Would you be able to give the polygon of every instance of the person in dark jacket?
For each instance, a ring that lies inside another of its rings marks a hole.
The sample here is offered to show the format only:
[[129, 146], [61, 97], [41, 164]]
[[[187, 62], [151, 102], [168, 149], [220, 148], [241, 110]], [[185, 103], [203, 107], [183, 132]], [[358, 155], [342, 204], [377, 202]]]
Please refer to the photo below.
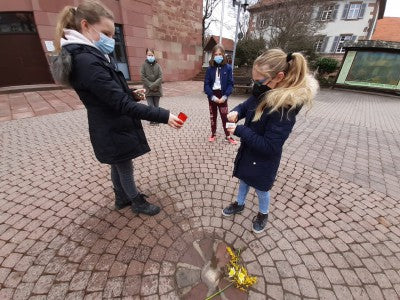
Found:
[[[146, 99], [149, 106], [159, 107], [160, 96], [162, 98], [162, 70], [156, 59], [154, 54], [154, 50], [147, 48], [146, 51], [146, 59], [141, 68], [141, 77], [143, 84], [144, 89], [145, 87], [146, 93]], [[159, 123], [154, 122], [150, 122], [151, 125], [156, 125]]]
[[111, 177], [116, 197], [115, 205], [118, 210], [129, 205], [135, 213], [154, 215], [159, 212], [160, 208], [146, 201], [146, 195], [139, 193], [134, 181], [132, 160], [150, 151], [141, 123], [142, 119], [155, 122], [166, 123], [175, 128], [180, 128], [183, 124], [178, 118], [165, 109], [152, 107], [135, 102], [145, 96], [139, 92], [130, 90], [123, 76], [122, 72], [118, 71], [109, 54], [113, 52], [115, 43], [113, 38], [115, 29], [112, 12], [99, 2], [94, 0], [84, 2], [77, 7], [66, 6], [60, 14], [57, 26], [55, 39], [57, 55], [52, 65], [52, 72], [56, 82], [60, 82], [72, 86], [79, 96], [87, 110], [90, 139], [97, 159], [102, 163], [111, 164]]
[[245, 118], [244, 124], [228, 129], [242, 140], [235, 161], [233, 175], [240, 179], [237, 201], [231, 204], [222, 211], [223, 216], [231, 216], [244, 210], [245, 199], [250, 187], [255, 188], [259, 201], [259, 212], [253, 220], [253, 231], [258, 234], [264, 230], [268, 219], [270, 196], [270, 190], [275, 180], [282, 153], [282, 147], [290, 134], [296, 121], [296, 116], [304, 105], [311, 107], [313, 100], [318, 89], [318, 85], [316, 81], [309, 73], [306, 60], [301, 53], [286, 54], [281, 49], [270, 49], [256, 59], [253, 66], [252, 76], [255, 83], [253, 89], [253, 95], [243, 103], [234, 108], [227, 117], [230, 122], [236, 122], [241, 119]]
[[211, 125], [211, 135], [209, 138], [209, 142], [214, 142], [216, 138], [217, 119], [218, 111], [219, 110], [227, 142], [235, 145], [238, 143], [232, 137], [226, 128], [228, 109], [228, 97], [232, 94], [234, 84], [233, 79], [232, 67], [227, 62], [224, 49], [222, 45], [216, 45], [212, 51], [212, 56], [209, 63], [209, 67], [207, 68], [204, 83], [204, 91], [207, 96], [209, 105]]

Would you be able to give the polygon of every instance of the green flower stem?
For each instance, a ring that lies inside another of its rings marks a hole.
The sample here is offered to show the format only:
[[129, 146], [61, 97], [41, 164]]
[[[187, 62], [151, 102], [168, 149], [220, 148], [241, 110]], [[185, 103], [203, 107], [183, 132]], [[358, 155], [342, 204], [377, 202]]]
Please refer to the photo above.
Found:
[[233, 282], [232, 282], [229, 284], [221, 290], [220, 290], [212, 295], [206, 298], [205, 300], [209, 300], [216, 296], [220, 295], [223, 292], [228, 288], [233, 285]]

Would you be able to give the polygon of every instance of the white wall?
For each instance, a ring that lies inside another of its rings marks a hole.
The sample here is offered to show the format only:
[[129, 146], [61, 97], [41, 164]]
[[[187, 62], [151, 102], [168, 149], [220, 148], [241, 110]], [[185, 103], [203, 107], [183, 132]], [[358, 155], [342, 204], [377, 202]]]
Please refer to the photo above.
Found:
[[357, 41], [361, 37], [366, 37], [368, 34], [368, 30], [364, 31], [365, 28], [369, 26], [369, 20], [375, 18], [372, 14], [374, 7], [369, 7], [368, 3], [369, 4], [376, 3], [376, 0], [363, 0], [362, 2], [367, 4], [365, 13], [363, 19], [353, 20], [342, 20], [341, 18], [346, 4], [350, 4], [351, 1], [343, 0], [345, 1], [339, 1], [333, 2], [339, 5], [339, 8], [336, 20], [334, 21], [326, 22], [326, 26], [318, 32], [318, 34], [327, 36], [329, 38], [326, 49], [325, 53], [330, 53], [334, 40], [334, 36], [339, 36], [342, 34], [351, 34], [357, 36]]
[[351, 33], [358, 36], [366, 36], [368, 32], [364, 32], [364, 28], [368, 26], [368, 20], [373, 17], [370, 15], [373, 11], [373, 7], [368, 7], [368, 4], [377, 2], [375, 0], [363, 0], [363, 3], [367, 3], [365, 14], [363, 19], [353, 20], [343, 20], [341, 19], [345, 5], [350, 3], [352, 1], [337, 1], [336, 3], [340, 5], [336, 21], [328, 22], [326, 23], [326, 27], [318, 33], [325, 35], [332, 36], [338, 35], [342, 33]]
[[209, 60], [210, 60], [212, 55], [211, 52], [204, 52], [203, 61], [203, 67], [208, 67], [209, 65]]

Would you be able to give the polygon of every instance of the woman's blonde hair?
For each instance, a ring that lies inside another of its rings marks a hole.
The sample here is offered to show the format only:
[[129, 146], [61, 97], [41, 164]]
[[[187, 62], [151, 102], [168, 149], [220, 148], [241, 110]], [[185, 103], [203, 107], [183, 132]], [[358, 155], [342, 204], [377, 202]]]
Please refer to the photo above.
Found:
[[284, 72], [285, 75], [282, 81], [278, 83], [277, 87], [269, 91], [257, 107], [253, 121], [258, 121], [261, 117], [265, 109], [268, 108], [270, 113], [285, 108], [289, 108], [289, 111], [298, 107], [305, 105], [310, 109], [312, 106], [314, 98], [318, 89], [318, 83], [309, 73], [309, 69], [305, 57], [300, 53], [287, 54], [280, 49], [270, 49], [262, 54], [254, 61], [253, 68], [269, 80], [274, 78], [280, 72]]
[[60, 12], [57, 23], [56, 27], [55, 42], [55, 50], [58, 54], [61, 50], [60, 40], [64, 36], [64, 29], [72, 29], [81, 32], [81, 22], [83, 19], [87, 20], [89, 24], [94, 24], [100, 22], [101, 18], [104, 17], [109, 19], [114, 20], [113, 13], [105, 6], [99, 1], [93, 0], [86, 0], [77, 7], [67, 6]]

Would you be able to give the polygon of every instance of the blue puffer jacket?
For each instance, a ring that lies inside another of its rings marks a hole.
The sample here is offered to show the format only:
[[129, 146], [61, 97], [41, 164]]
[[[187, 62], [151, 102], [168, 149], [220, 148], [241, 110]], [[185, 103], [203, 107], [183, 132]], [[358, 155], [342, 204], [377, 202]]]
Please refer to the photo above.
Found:
[[[228, 97], [232, 94], [234, 84], [233, 77], [232, 69], [231, 65], [227, 64], [226, 64], [221, 67], [221, 68], [220, 72], [221, 88], [222, 95]], [[215, 67], [209, 66], [207, 69], [204, 82], [204, 91], [207, 95], [207, 96], [210, 101], [213, 95], [213, 87], [215, 80], [217, 68]]]
[[282, 153], [282, 148], [290, 133], [296, 121], [296, 116], [302, 107], [290, 111], [284, 108], [282, 116], [282, 110], [271, 113], [266, 109], [258, 122], [252, 122], [259, 101], [256, 97], [252, 96], [244, 102], [233, 109], [232, 111], [237, 111], [239, 120], [245, 118], [245, 123], [236, 127], [234, 134], [241, 138], [241, 145], [238, 151], [235, 161], [233, 175], [242, 180], [249, 185], [259, 190], [264, 191], [270, 190], [275, 180]]

